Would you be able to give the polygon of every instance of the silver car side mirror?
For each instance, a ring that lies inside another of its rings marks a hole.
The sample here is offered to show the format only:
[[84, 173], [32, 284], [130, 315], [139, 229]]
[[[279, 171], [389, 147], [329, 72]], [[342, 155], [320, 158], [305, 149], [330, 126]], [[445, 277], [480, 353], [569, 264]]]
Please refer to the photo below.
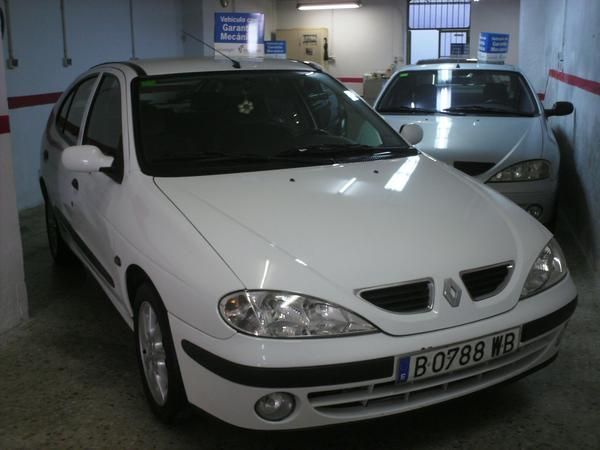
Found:
[[415, 145], [422, 141], [424, 135], [423, 130], [419, 125], [415, 124], [406, 124], [401, 126], [399, 132], [401, 136], [405, 140], [411, 145]]
[[61, 160], [64, 167], [71, 171], [80, 172], [97, 172], [111, 167], [114, 159], [113, 157], [103, 154], [98, 147], [90, 145], [81, 145], [79, 146], [72, 146], [65, 149], [62, 153]]

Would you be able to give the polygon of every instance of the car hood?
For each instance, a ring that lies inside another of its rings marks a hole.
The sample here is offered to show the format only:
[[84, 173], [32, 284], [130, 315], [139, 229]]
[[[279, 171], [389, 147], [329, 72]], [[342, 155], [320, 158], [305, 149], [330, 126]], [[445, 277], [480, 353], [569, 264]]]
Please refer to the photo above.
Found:
[[[199, 231], [248, 289], [270, 289], [291, 291], [326, 299], [342, 305], [365, 317], [390, 334], [405, 334], [449, 327], [501, 313], [515, 306], [523, 281], [523, 265], [530, 265], [550, 236], [538, 231], [544, 228], [503, 197], [452, 169], [420, 155], [401, 159], [316, 167], [180, 178], [156, 178], [155, 183]], [[442, 297], [444, 279], [451, 278], [461, 286], [459, 272], [507, 261], [516, 262], [515, 272], [503, 293], [486, 302], [462, 301], [459, 307], [451, 307]], [[406, 315], [391, 313], [362, 300], [357, 294], [361, 289], [423, 279], [434, 279], [436, 293], [433, 310], [426, 313]]]
[[493, 163], [497, 164], [509, 159], [516, 161], [541, 157], [543, 149], [542, 142], [542, 127], [539, 117], [446, 116], [442, 115], [417, 116], [401, 115], [384, 115], [385, 120], [398, 130], [403, 125], [409, 123], [415, 123], [421, 126], [424, 132], [423, 140], [415, 146], [441, 161], [452, 164], [456, 161]]

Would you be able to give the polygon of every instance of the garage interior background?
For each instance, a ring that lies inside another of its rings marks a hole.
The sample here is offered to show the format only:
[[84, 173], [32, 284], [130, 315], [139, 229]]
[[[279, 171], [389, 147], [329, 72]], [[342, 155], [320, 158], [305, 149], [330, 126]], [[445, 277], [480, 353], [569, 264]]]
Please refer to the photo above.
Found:
[[[38, 206], [42, 201], [38, 183], [39, 147], [42, 132], [53, 104], [59, 95], [78, 74], [98, 63], [133, 58], [195, 56], [212, 53], [196, 41], [183, 39], [182, 29], [213, 42], [213, 12], [233, 9], [239, 12], [261, 12], [265, 14], [267, 39], [277, 28], [328, 27], [330, 39], [329, 53], [336, 58], [329, 71], [336, 77], [354, 77], [377, 70], [385, 70], [397, 57], [401, 66], [406, 59], [407, 0], [364, 0], [362, 8], [355, 10], [301, 12], [296, 10], [296, 0], [233, 0], [227, 9], [221, 8], [217, 0], [11, 0], [4, 0], [10, 12], [11, 49], [5, 39], [5, 55], [18, 61], [16, 67], [7, 66], [6, 72], [15, 182], [18, 209]], [[561, 180], [560, 219], [567, 222], [594, 270], [600, 266], [600, 179], [594, 176], [600, 169], [600, 155], [596, 148], [600, 138], [600, 60], [597, 56], [600, 4], [597, 0], [481, 0], [472, 4], [471, 23], [471, 52], [477, 51], [474, 44], [480, 31], [505, 32], [512, 35], [507, 63], [519, 64], [532, 81], [536, 90], [545, 96], [547, 108], [556, 100], [567, 100], [574, 103], [576, 111], [574, 115], [549, 119], [562, 145], [563, 169]], [[62, 64], [65, 56], [71, 59], [71, 66]], [[64, 12], [64, 47], [61, 4]], [[0, 213], [4, 220], [6, 211]]]

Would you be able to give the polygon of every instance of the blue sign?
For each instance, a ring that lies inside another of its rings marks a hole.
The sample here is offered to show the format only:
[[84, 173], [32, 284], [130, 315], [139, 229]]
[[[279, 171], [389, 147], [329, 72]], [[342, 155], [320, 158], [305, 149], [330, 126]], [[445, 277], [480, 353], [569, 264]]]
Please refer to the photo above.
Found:
[[250, 43], [259, 44], [264, 44], [264, 14], [260, 13], [215, 13], [214, 43], [221, 43], [244, 44]]
[[482, 61], [495, 62], [503, 62], [507, 55], [509, 43], [509, 34], [500, 33], [480, 32], [478, 59]]
[[280, 40], [275, 41], [265, 41], [265, 57], [286, 59], [287, 55], [287, 48], [286, 41]]
[[479, 46], [479, 51], [486, 53], [507, 53], [509, 44], [509, 34], [483, 32], [480, 33]]

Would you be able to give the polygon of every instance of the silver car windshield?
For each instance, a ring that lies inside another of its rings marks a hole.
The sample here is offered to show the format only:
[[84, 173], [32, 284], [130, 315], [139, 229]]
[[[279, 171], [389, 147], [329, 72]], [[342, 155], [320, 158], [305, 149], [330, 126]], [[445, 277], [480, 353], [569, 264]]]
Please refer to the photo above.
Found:
[[519, 116], [533, 116], [538, 114], [538, 109], [532, 93], [522, 76], [517, 72], [498, 70], [439, 69], [435, 70], [404, 71], [398, 74], [385, 92], [377, 108], [380, 113], [413, 114], [432, 114], [436, 113], [482, 115]]
[[414, 153], [392, 128], [388, 125], [354, 93], [326, 74], [318, 72], [274, 71], [233, 71], [214, 73], [184, 74], [141, 78], [134, 81], [133, 98], [136, 133], [136, 146], [142, 170], [152, 175], [165, 176], [182, 176], [262, 170], [396, 157]]

